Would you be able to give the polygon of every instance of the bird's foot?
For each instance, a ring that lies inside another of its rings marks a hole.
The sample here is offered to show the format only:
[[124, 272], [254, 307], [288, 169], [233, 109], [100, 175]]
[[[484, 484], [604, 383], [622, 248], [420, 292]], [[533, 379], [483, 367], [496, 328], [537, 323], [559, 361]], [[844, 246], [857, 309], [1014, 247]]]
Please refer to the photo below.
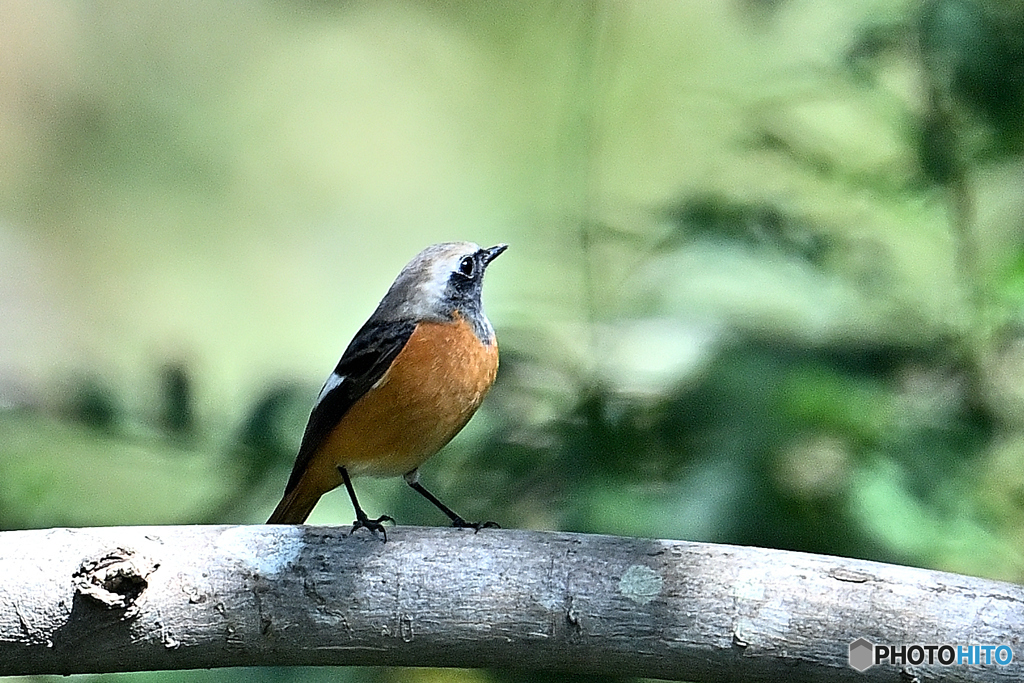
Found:
[[383, 535], [383, 542], [387, 543], [387, 537], [386, 530], [384, 526], [384, 522], [389, 522], [394, 523], [395, 521], [391, 516], [383, 515], [375, 519], [369, 519], [365, 514], [357, 516], [359, 517], [353, 522], [351, 534], [354, 534], [357, 529], [361, 528], [365, 528], [375, 535], [379, 532]]
[[456, 528], [472, 528], [477, 533], [480, 529], [489, 528], [500, 528], [500, 525], [492, 521], [480, 522], [468, 522], [460, 517], [458, 517], [452, 520], [452, 526]]

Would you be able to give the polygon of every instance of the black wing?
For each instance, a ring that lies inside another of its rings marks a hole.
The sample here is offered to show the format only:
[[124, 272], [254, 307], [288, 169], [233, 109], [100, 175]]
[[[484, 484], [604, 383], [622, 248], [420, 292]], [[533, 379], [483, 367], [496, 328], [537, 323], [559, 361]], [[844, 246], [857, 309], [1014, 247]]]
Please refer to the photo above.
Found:
[[296, 486], [314, 454], [343, 416], [369, 389], [381, 379], [395, 358], [402, 350], [415, 329], [416, 323], [411, 321], [379, 322], [371, 320], [366, 323], [355, 336], [340, 360], [333, 374], [343, 378], [337, 385], [321, 396], [311, 412], [290, 478], [285, 490], [286, 495]]

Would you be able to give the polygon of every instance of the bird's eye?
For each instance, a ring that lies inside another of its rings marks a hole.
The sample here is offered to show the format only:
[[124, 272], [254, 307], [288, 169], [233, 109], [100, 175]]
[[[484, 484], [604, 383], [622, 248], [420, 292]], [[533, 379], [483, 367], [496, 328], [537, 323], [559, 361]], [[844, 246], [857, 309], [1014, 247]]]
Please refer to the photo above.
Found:
[[475, 260], [469, 256], [465, 256], [460, 262], [458, 269], [461, 274], [468, 278], [472, 278], [475, 270]]

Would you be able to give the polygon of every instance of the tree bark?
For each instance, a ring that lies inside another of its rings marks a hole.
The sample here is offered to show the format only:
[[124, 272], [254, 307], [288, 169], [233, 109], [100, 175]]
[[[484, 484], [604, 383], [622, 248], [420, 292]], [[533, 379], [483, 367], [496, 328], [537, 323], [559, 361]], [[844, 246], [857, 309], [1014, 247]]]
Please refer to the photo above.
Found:
[[[1023, 680], [1024, 589], [1016, 585], [881, 563], [756, 548], [565, 533], [404, 527], [389, 529], [387, 543], [363, 530], [351, 536], [346, 528], [305, 526], [200, 526], [61, 529], [0, 532], [0, 675], [55, 674], [268, 665], [406, 665], [560, 670], [697, 681], [866, 681], [945, 680], [1004, 681]], [[1007, 644], [1014, 658], [1008, 666], [877, 665], [860, 674], [848, 666], [849, 644], [861, 636], [876, 644]]]

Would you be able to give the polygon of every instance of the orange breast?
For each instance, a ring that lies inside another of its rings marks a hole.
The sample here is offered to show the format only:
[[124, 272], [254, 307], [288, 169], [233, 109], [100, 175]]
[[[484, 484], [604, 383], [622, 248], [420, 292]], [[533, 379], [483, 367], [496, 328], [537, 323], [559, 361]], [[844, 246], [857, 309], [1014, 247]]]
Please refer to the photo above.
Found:
[[497, 342], [486, 345], [479, 340], [468, 323], [460, 317], [454, 324], [420, 323], [383, 378], [349, 410], [328, 437], [311, 464], [336, 487], [342, 481], [335, 468], [342, 464], [352, 475], [397, 476], [415, 469], [449, 442], [465, 425], [479, 406], [495, 378], [498, 365]]

